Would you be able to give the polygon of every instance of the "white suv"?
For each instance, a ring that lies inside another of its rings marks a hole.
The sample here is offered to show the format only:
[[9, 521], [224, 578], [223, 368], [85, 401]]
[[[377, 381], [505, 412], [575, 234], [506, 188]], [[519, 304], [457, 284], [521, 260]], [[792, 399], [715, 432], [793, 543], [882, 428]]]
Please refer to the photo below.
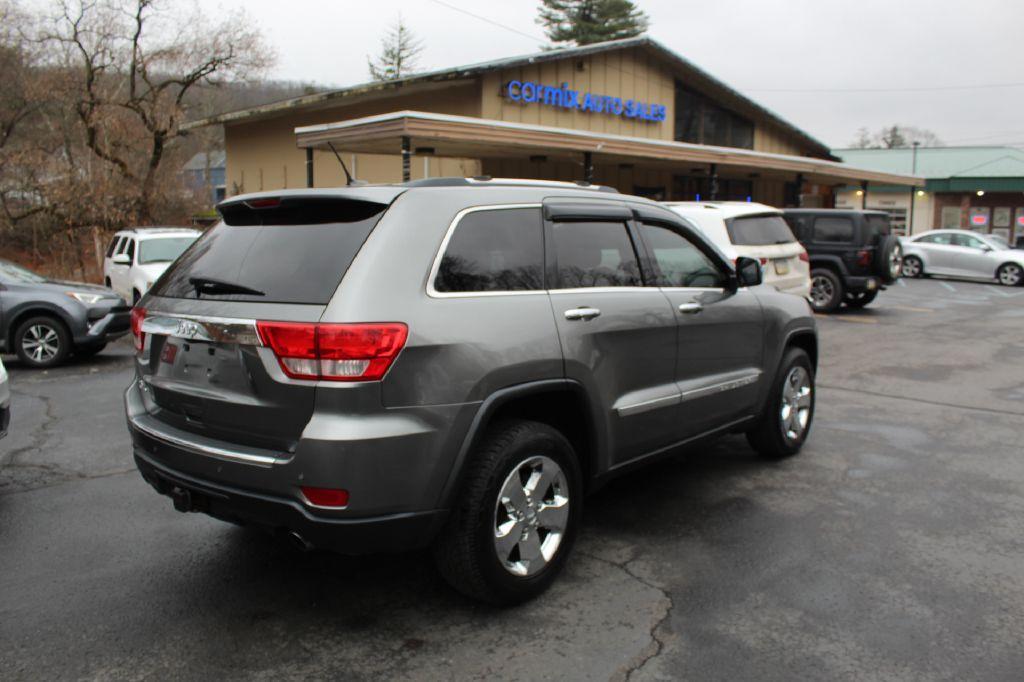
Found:
[[748, 202], [665, 202], [666, 206], [695, 225], [732, 261], [741, 256], [761, 260], [764, 281], [781, 291], [807, 298], [810, 292], [810, 267], [808, 254], [787, 225], [780, 210], [763, 204]]
[[103, 268], [105, 285], [135, 305], [173, 261], [201, 235], [200, 231], [187, 228], [133, 228], [117, 232], [113, 237], [106, 251]]

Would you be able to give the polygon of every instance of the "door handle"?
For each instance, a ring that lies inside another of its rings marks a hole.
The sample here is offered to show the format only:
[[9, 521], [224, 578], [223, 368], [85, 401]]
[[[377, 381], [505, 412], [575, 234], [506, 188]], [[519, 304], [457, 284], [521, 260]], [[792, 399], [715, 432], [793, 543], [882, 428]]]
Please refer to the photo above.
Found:
[[678, 307], [679, 312], [685, 314], [697, 314], [703, 310], [703, 305], [698, 302], [693, 301], [680, 304]]
[[565, 310], [564, 315], [567, 320], [590, 320], [597, 317], [602, 313], [599, 309], [591, 307], [581, 307], [577, 308]]

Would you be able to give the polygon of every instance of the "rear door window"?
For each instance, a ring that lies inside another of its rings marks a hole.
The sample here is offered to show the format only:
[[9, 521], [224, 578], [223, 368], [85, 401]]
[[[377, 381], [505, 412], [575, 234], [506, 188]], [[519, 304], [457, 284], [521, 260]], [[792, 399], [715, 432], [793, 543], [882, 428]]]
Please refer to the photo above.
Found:
[[891, 224], [889, 216], [873, 215], [868, 215], [866, 219], [870, 234], [873, 236], [878, 235], [889, 235], [891, 232]]
[[558, 280], [556, 288], [633, 287], [643, 286], [635, 250], [625, 222], [552, 222], [552, 231]]
[[457, 225], [448, 243], [434, 279], [434, 289], [439, 292], [485, 292], [543, 290], [543, 226], [540, 208], [510, 208], [473, 211], [465, 215]]
[[386, 209], [386, 205], [369, 202], [345, 200], [323, 200], [315, 202], [282, 202], [278, 208], [250, 209], [242, 205], [222, 208], [225, 220], [208, 231], [178, 258], [152, 290], [155, 295], [176, 298], [195, 298], [280, 303], [327, 304], [356, 254]]
[[687, 238], [680, 233], [666, 226], [643, 223], [640, 228], [642, 236], [660, 272], [659, 285], [667, 287], [693, 287], [720, 288], [727, 283], [727, 275], [718, 268], [715, 263]]
[[111, 239], [109, 244], [105, 255], [108, 259], [113, 256], [116, 250], [118, 244], [120, 240], [120, 237], [116, 236]]
[[815, 219], [813, 231], [814, 233], [814, 241], [819, 242], [852, 242], [854, 238], [854, 227], [852, 219], [847, 217], [819, 217]]
[[797, 241], [783, 217], [778, 215], [744, 216], [728, 219], [726, 223], [732, 245], [741, 246], [756, 246], [793, 243]]
[[951, 244], [952, 239], [952, 235], [948, 233], [942, 233], [940, 234], [926, 235], [919, 238], [916, 241], [920, 243], [931, 244], [938, 244], [947, 245]]
[[134, 262], [135, 250], [135, 240], [130, 238], [127, 241], [127, 246], [124, 253], [128, 256], [130, 262]]

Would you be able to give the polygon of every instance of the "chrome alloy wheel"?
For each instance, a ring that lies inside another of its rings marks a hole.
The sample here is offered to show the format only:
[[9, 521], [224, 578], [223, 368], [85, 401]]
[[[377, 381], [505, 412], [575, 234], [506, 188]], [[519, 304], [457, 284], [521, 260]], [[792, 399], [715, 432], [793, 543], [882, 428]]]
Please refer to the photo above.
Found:
[[45, 363], [53, 360], [60, 353], [60, 341], [57, 331], [53, 328], [44, 324], [37, 324], [30, 327], [25, 333], [22, 339], [22, 347], [26, 355], [37, 363]]
[[998, 275], [1001, 284], [1007, 286], [1015, 286], [1019, 285], [1024, 274], [1021, 267], [1015, 264], [1007, 264], [1000, 268]]
[[569, 489], [564, 472], [556, 462], [546, 456], [533, 456], [523, 461], [514, 468], [502, 484], [496, 503], [493, 528], [494, 532], [494, 547], [498, 557], [505, 569], [514, 575], [524, 577], [536, 575], [553, 559], [560, 545], [569, 520]]
[[804, 367], [796, 366], [791, 369], [783, 384], [780, 413], [780, 424], [784, 437], [790, 441], [796, 441], [802, 436], [808, 427], [812, 402], [812, 389], [810, 374]]
[[910, 256], [903, 260], [902, 267], [902, 274], [911, 278], [915, 278], [919, 276], [921, 272], [921, 263], [916, 257]]
[[813, 302], [816, 308], [820, 308], [826, 306], [832, 299], [835, 294], [835, 291], [832, 283], [827, 277], [817, 276], [812, 279], [812, 283], [810, 295]]
[[903, 265], [902, 249], [898, 243], [893, 249], [889, 259], [889, 269], [890, 277], [894, 279], [899, 278], [901, 274]]

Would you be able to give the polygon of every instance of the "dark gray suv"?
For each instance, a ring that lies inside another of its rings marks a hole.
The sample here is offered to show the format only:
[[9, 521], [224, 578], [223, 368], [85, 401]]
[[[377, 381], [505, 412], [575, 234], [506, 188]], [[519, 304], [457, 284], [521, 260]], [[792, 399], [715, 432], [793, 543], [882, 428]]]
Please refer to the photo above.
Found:
[[498, 603], [521, 602], [545, 589], [563, 566], [578, 531], [584, 494], [613, 476], [705, 436], [744, 431], [757, 451], [774, 458], [794, 454], [806, 439], [813, 415], [817, 339], [807, 301], [760, 285], [760, 263], [742, 258], [735, 267], [682, 218], [651, 201], [573, 184], [495, 180], [438, 179], [397, 185], [250, 194], [220, 204], [221, 221], [179, 258], [133, 311], [138, 376], [125, 394], [136, 462], [144, 478], [180, 510], [273, 529], [300, 545], [356, 553], [432, 546], [442, 574], [463, 593]]

